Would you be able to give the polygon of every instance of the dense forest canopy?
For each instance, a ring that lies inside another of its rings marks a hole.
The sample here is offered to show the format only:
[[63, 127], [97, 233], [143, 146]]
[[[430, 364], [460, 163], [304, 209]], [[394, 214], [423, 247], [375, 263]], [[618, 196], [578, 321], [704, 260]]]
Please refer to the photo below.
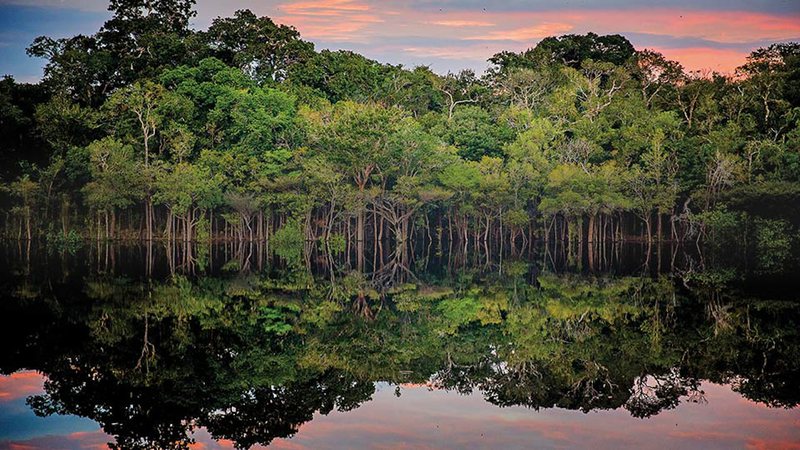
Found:
[[194, 0], [111, 0], [111, 17], [96, 34], [62, 39], [36, 38], [28, 54], [48, 60], [41, 83], [22, 85], [7, 77], [0, 84], [0, 174], [3, 235], [15, 238], [163, 239], [190, 242], [212, 239], [267, 240], [276, 233], [302, 240], [321, 240], [334, 252], [341, 240], [394, 242], [398, 249], [421, 234], [467, 245], [519, 245], [538, 238], [590, 242], [606, 239], [701, 239], [721, 223], [758, 221], [784, 233], [796, 227], [800, 191], [800, 44], [779, 43], [754, 51], [735, 74], [688, 72], [656, 51], [635, 49], [624, 36], [572, 35], [546, 38], [524, 53], [502, 52], [490, 58], [491, 69], [481, 76], [469, 71], [439, 75], [424, 67], [409, 68], [380, 63], [348, 51], [318, 51], [293, 28], [245, 10], [215, 21], [204, 31], [190, 29]]

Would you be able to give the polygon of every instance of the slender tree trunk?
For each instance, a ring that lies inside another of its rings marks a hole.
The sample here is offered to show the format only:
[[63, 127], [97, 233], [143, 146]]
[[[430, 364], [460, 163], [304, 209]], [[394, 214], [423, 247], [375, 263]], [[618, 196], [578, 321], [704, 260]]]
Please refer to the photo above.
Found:
[[26, 207], [25, 222], [27, 240], [29, 241], [33, 240], [32, 239], [31, 218], [30, 207]]
[[663, 239], [662, 228], [662, 214], [659, 212], [657, 212], [657, 239], [660, 243]]

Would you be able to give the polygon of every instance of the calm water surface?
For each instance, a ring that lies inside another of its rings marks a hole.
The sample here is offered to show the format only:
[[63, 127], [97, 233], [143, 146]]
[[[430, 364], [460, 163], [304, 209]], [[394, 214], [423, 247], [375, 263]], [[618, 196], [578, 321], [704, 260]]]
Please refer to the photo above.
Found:
[[171, 448], [710, 448], [800, 449], [800, 303], [795, 260], [745, 260], [676, 247], [609, 246], [575, 251], [554, 247], [495, 255], [424, 248], [401, 259], [379, 252], [360, 263], [342, 257], [286, 252], [271, 257], [270, 249], [249, 244], [190, 248], [88, 245], [70, 251], [8, 242], [0, 247], [0, 449]]

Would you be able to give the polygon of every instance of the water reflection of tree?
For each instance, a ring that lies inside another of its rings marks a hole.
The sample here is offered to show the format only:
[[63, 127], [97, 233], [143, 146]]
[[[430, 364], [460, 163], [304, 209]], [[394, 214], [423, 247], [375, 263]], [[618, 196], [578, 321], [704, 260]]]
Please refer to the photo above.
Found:
[[[205, 426], [214, 437], [230, 439], [243, 448], [295, 433], [314, 413], [353, 409], [371, 397], [376, 381], [426, 384], [432, 389], [478, 392], [495, 405], [588, 410], [626, 408], [634, 417], [648, 417], [687, 401], [704, 401], [699, 380], [727, 383], [747, 398], [773, 406], [790, 407], [800, 404], [800, 393], [794, 381], [800, 373], [799, 307], [791, 302], [749, 298], [728, 288], [731, 280], [717, 273], [696, 271], [683, 279], [542, 273], [522, 261], [505, 261], [502, 271], [463, 270], [413, 274], [388, 260], [388, 279], [380, 267], [371, 273], [339, 271], [337, 277], [314, 277], [304, 263], [274, 265], [262, 273], [236, 266], [217, 277], [170, 276], [166, 281], [136, 280], [103, 275], [89, 275], [77, 284], [67, 277], [50, 283], [36, 283], [30, 270], [19, 275], [7, 289], [12, 299], [2, 305], [4, 316], [17, 318], [0, 336], [8, 344], [0, 366], [5, 373], [24, 367], [42, 370], [49, 378], [44, 395], [29, 399], [38, 414], [67, 413], [89, 417], [101, 423], [120, 448], [187, 447], [193, 427]], [[18, 286], [40, 285], [39, 290], [20, 290]]]

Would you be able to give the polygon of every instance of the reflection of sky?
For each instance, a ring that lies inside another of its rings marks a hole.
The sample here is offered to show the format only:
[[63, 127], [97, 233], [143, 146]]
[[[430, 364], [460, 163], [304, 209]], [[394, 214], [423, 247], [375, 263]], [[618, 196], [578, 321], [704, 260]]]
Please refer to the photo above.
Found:
[[[35, 416], [25, 401], [28, 396], [42, 393], [43, 376], [31, 370], [0, 377], [0, 449], [32, 449], [85, 448], [107, 448], [108, 437], [99, 432], [99, 426], [92, 420], [71, 416], [52, 416], [44, 418]], [[103, 444], [99, 447], [93, 444]], [[25, 441], [25, 445], [18, 444]]]
[[[469, 68], [481, 71], [486, 68], [486, 58], [501, 50], [523, 51], [545, 36], [594, 31], [603, 34], [619, 33], [628, 37], [639, 48], [653, 48], [693, 69], [709, 69], [728, 71], [741, 64], [749, 51], [772, 42], [800, 40], [800, 3], [796, 0], [680, 0], [670, 2], [670, 7], [657, 0], [540, 0], [493, 2], [472, 0], [229, 0], [198, 0], [195, 27], [206, 28], [216, 16], [230, 16], [237, 9], [248, 8], [260, 15], [267, 15], [280, 22], [296, 26], [303, 36], [323, 48], [354, 50], [383, 62], [428, 65], [440, 72]], [[41, 61], [25, 58], [24, 49], [36, 35], [45, 34], [60, 37], [80, 33], [94, 33], [107, 15], [105, 0], [0, 0], [0, 73], [10, 73], [23, 80], [35, 80], [41, 75]]]
[[[740, 448], [763, 449], [800, 449], [800, 410], [773, 409], [747, 401], [728, 387], [707, 383], [703, 385], [708, 404], [685, 403], [674, 410], [666, 411], [649, 419], [634, 419], [626, 410], [582, 412], [558, 409], [534, 410], [518, 407], [499, 408], [484, 401], [480, 395], [462, 396], [454, 392], [430, 391], [422, 386], [403, 386], [401, 398], [395, 397], [394, 387], [381, 383], [373, 399], [355, 410], [345, 413], [334, 412], [326, 416], [317, 414], [314, 420], [301, 426], [299, 433], [293, 438], [275, 440], [271, 446], [282, 449], [367, 448], [619, 448], [650, 448], [715, 449]], [[24, 372], [7, 377], [0, 377], [0, 449], [101, 449], [111, 439], [98, 430], [93, 422], [72, 417], [37, 418], [23, 402], [26, 396], [41, 392], [41, 377], [33, 372]], [[193, 447], [199, 449], [234, 448], [230, 441], [214, 442], [206, 431], [200, 430], [195, 436], [198, 442]]]

